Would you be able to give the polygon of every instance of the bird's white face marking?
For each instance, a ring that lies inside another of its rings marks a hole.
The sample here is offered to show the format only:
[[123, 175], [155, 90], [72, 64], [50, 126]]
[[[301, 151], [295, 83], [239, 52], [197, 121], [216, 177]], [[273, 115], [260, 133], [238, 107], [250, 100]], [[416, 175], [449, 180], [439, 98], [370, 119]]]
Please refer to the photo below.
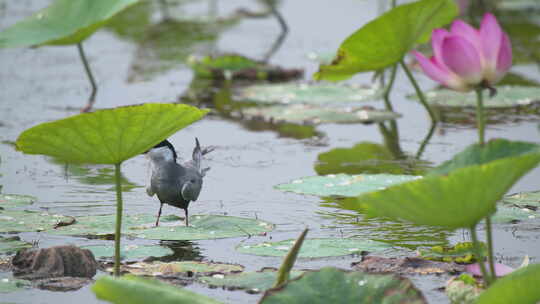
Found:
[[175, 162], [174, 158], [173, 153], [168, 147], [160, 147], [156, 148], [152, 148], [147, 154], [147, 155], [153, 163], [154, 162]]

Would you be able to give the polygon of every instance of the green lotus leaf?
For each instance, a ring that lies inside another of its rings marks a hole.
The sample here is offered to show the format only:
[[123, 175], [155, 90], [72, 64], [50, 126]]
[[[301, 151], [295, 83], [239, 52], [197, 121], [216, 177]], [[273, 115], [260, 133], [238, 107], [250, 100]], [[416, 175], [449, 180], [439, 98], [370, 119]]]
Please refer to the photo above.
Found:
[[[233, 290], [238, 289], [248, 289], [252, 293], [265, 291], [273, 286], [277, 277], [277, 271], [265, 269], [257, 272], [249, 272], [235, 273], [226, 275], [220, 274], [216, 274], [199, 278], [199, 281], [211, 286], [222, 287]], [[294, 279], [304, 273], [303, 271], [291, 271], [290, 278]]]
[[379, 144], [368, 142], [362, 142], [351, 148], [336, 148], [318, 155], [314, 170], [320, 175], [344, 173], [351, 174], [359, 174], [363, 173], [372, 174], [384, 173], [397, 174], [404, 174], [423, 175], [425, 162], [409, 159], [396, 159], [396, 156], [385, 146]]
[[525, 303], [538, 303], [540, 300], [540, 289], [537, 287], [540, 286], [540, 264], [533, 264], [515, 271], [499, 279], [485, 291], [480, 295], [476, 303], [481, 304]]
[[3, 209], [8, 208], [24, 206], [29, 205], [33, 203], [37, 200], [35, 197], [27, 195], [9, 194], [0, 194], [0, 207], [5, 208]]
[[[174, 254], [174, 253], [171, 249], [162, 246], [154, 245], [122, 245], [120, 253], [122, 260], [126, 261], [130, 261], [144, 259], [150, 257], [161, 257]], [[81, 248], [90, 250], [96, 258], [110, 258], [114, 257], [114, 248], [113, 244], [109, 245], [93, 245], [81, 246]]]
[[[493, 108], [500, 108], [498, 109], [508, 108], [525, 107], [540, 103], [540, 99], [536, 96], [540, 96], [540, 87], [512, 86], [497, 86], [497, 94], [493, 97], [489, 97], [485, 96], [484, 101], [484, 107], [488, 109]], [[473, 92], [465, 93], [454, 91], [447, 89], [438, 89], [425, 92], [426, 101], [431, 105], [439, 107], [466, 107], [475, 108], [477, 103], [476, 94]], [[410, 98], [417, 99], [417, 95], [411, 95]]]
[[141, 278], [134, 276], [124, 276], [119, 278], [115, 278], [107, 276], [103, 276], [97, 280], [95, 284], [91, 287], [92, 291], [96, 294], [97, 298], [111, 303], [120, 304], [126, 303], [135, 304], [144, 304], [158, 302], [161, 304], [177, 304], [181, 303], [200, 304], [220, 304], [220, 302], [202, 295], [197, 294], [191, 291], [158, 281]]
[[470, 166], [454, 170], [445, 176], [428, 176], [418, 180], [393, 186], [381, 191], [368, 193], [357, 198], [356, 205], [359, 210], [365, 210], [366, 206], [370, 215], [383, 216], [410, 221], [417, 224], [446, 227], [450, 229], [463, 228], [471, 228], [484, 218], [495, 211], [495, 205], [517, 180], [533, 168], [537, 166], [540, 161], [540, 153], [530, 153], [515, 157], [506, 157], [480, 165]]
[[427, 303], [420, 291], [414, 287], [412, 283], [407, 279], [391, 275], [386, 275], [368, 274], [361, 272], [347, 272], [333, 268], [327, 267], [315, 272], [307, 272], [299, 278], [291, 281], [284, 285], [267, 291], [259, 303], [263, 304], [294, 303], [303, 304], [334, 303], [338, 304], [343, 303], [405, 303], [414, 304]]
[[495, 139], [489, 141], [483, 146], [476, 144], [471, 145], [464, 150], [455, 155], [452, 159], [447, 161], [435, 168], [429, 171], [428, 174], [447, 174], [457, 169], [469, 166], [485, 164], [502, 158], [519, 156], [530, 152], [540, 151], [540, 145], [534, 143], [511, 141], [503, 139]]
[[354, 103], [373, 100], [381, 97], [382, 92], [381, 88], [364, 86], [343, 85], [328, 83], [315, 83], [311, 84], [293, 83], [287, 84], [274, 84], [256, 85], [240, 88], [234, 98], [236, 100], [249, 101], [264, 104], [310, 104], [315, 105], [338, 104]]
[[407, 182], [421, 178], [421, 176], [385, 174], [362, 174], [358, 175], [336, 174], [332, 174], [324, 176], [318, 176], [306, 177], [294, 180], [289, 183], [275, 186], [276, 189], [284, 191], [321, 196], [341, 196], [350, 197], [357, 196], [363, 193], [380, 190], [392, 185]]
[[5, 237], [0, 236], [0, 255], [5, 254], [13, 254], [19, 251], [19, 250], [32, 247], [32, 244], [25, 242], [20, 240], [20, 238], [16, 236], [14, 237], [9, 237], [3, 238]]
[[141, 262], [129, 265], [122, 268], [123, 271], [126, 271], [136, 275], [155, 276], [166, 275], [170, 275], [189, 272], [197, 274], [205, 274], [218, 272], [221, 273], [234, 273], [243, 271], [244, 267], [240, 265], [210, 262], [184, 261], [179, 262], [170, 262], [166, 263], [162, 262], [155, 262], [149, 263]]
[[[359, 254], [363, 251], [382, 251], [392, 247], [386, 243], [369, 240], [359, 239], [330, 238], [326, 239], [305, 239], [298, 255], [301, 258], [316, 258]], [[237, 252], [265, 256], [285, 256], [294, 244], [295, 240], [290, 239], [278, 242], [267, 242], [251, 245], [241, 244], [236, 247]]]
[[25, 131], [18, 138], [16, 144], [18, 150], [30, 154], [41, 154], [48, 155], [69, 163], [118, 164], [134, 156], [139, 155], [169, 136], [188, 125], [202, 118], [208, 111], [181, 104], [143, 104], [103, 110], [76, 115], [65, 119], [40, 124]]
[[0, 233], [15, 232], [25, 232], [46, 231], [44, 230], [54, 229], [55, 225], [61, 222], [68, 222], [73, 218], [60, 215], [56, 215], [43, 212], [12, 210], [0, 210]]
[[[161, 217], [160, 226], [156, 227], [154, 225], [156, 219], [154, 215], [144, 214], [138, 215], [125, 215], [122, 224], [124, 234], [134, 236], [141, 238], [161, 240], [199, 240], [247, 236], [267, 232], [272, 230], [274, 226], [266, 222], [254, 219], [227, 216], [211, 215], [196, 215], [190, 216], [190, 226], [186, 227], [184, 222], [181, 218], [172, 215]], [[87, 216], [77, 217], [74, 224], [46, 231], [51, 234], [88, 236], [97, 235], [110, 235], [114, 234], [116, 215], [106, 215], [104, 216]]]
[[101, 27], [114, 15], [131, 5], [135, 4], [139, 0], [55, 0], [50, 6], [36, 13], [32, 16], [19, 22], [0, 33], [0, 47], [24, 47], [49, 44], [50, 45], [62, 45], [75, 44], [81, 42]]
[[451, 22], [457, 15], [458, 9], [453, 0], [422, 0], [416, 2], [399, 5], [368, 23], [347, 38], [341, 45], [333, 62], [329, 65], [321, 65], [318, 72], [314, 77], [319, 80], [345, 80], [360, 72], [379, 70], [395, 64], [418, 43], [427, 42], [433, 29], [441, 27]]

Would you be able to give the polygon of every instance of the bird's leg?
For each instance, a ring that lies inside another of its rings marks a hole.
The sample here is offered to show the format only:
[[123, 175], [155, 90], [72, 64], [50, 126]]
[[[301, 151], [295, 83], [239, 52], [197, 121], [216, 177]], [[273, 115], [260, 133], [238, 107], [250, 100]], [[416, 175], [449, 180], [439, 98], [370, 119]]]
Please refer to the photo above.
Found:
[[156, 228], [159, 224], [159, 221], [162, 210], [163, 203], [160, 203], [160, 207], [158, 212], [157, 219], [155, 224]]
[[186, 208], [184, 209], [185, 213], [185, 217], [186, 227], [189, 226], [188, 219], [188, 209]]

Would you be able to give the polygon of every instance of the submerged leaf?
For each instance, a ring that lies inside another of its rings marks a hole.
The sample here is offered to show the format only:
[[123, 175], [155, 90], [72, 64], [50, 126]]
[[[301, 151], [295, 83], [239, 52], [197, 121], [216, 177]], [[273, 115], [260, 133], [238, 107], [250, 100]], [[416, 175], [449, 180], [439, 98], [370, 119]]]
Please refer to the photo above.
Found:
[[[326, 239], [305, 239], [298, 255], [299, 258], [316, 258], [348, 255], [355, 254], [359, 254], [365, 251], [382, 251], [392, 247], [385, 243], [371, 240], [357, 239], [343, 239], [337, 238], [333, 239], [330, 238]], [[253, 245], [247, 245], [241, 244], [236, 247], [237, 251], [244, 253], [265, 256], [285, 256], [295, 243], [295, 240], [286, 240], [278, 242], [265, 242]]]
[[174, 286], [155, 280], [145, 279], [133, 276], [124, 276], [120, 278], [115, 278], [107, 276], [103, 276], [97, 280], [92, 287], [92, 291], [96, 294], [97, 298], [111, 303], [120, 304], [128, 303], [133, 304], [145, 304], [149, 303], [172, 304], [180, 304], [184, 303], [197, 304], [219, 304], [219, 302], [210, 298], [185, 289]]
[[399, 118], [401, 115], [394, 112], [382, 110], [377, 110], [369, 108], [338, 108], [322, 107], [300, 104], [296, 104], [289, 106], [285, 106], [281, 105], [277, 106], [257, 107], [246, 108], [241, 110], [242, 115], [252, 119], [262, 119], [266, 121], [296, 123], [312, 125], [316, 125], [326, 123], [367, 123], [380, 122]]
[[342, 85], [326, 83], [302, 84], [293, 83], [289, 84], [274, 84], [256, 85], [240, 88], [234, 98], [236, 100], [249, 101], [264, 104], [311, 104], [315, 105], [355, 103], [377, 99], [381, 97], [382, 90], [376, 87]]
[[96, 111], [91, 113], [85, 113], [59, 120], [40, 124], [25, 131], [18, 138], [16, 144], [19, 151], [30, 154], [42, 154], [54, 157], [70, 163], [117, 164], [146, 151], [164, 139], [190, 124], [202, 118], [208, 111], [181, 104], [143, 104]]
[[346, 80], [358, 72], [372, 71], [388, 67], [401, 60], [405, 54], [411, 50], [417, 43], [422, 43], [427, 41], [433, 29], [440, 27], [450, 22], [457, 16], [458, 10], [453, 0], [422, 0], [397, 6], [365, 25], [350, 36], [341, 44], [336, 57], [330, 65], [321, 65], [319, 71], [314, 77], [319, 80]]
[[13, 292], [18, 291], [24, 288], [28, 288], [32, 285], [30, 281], [11, 278], [0, 278], [0, 294], [3, 293], [9, 293]]
[[288, 282], [285, 286], [275, 288], [267, 291], [259, 303], [264, 304], [274, 304], [281, 303], [285, 304], [294, 303], [304, 304], [333, 303], [337, 304], [344, 303], [410, 303], [420, 304], [426, 302], [421, 292], [413, 286], [410, 280], [391, 275], [382, 275], [368, 274], [361, 272], [346, 272], [333, 268], [327, 267], [315, 272], [307, 272], [299, 278]]
[[14, 25], [0, 33], [0, 47], [24, 47], [48, 44], [55, 45], [75, 44], [81, 42], [106, 23], [108, 19], [129, 6], [134, 4], [139, 0], [55, 0], [50, 6], [36, 13], [32, 16]]
[[336, 174], [338, 175], [331, 174], [324, 176], [318, 176], [306, 177], [294, 180], [287, 184], [281, 184], [274, 187], [279, 190], [293, 192], [301, 194], [305, 194], [321, 196], [343, 196], [350, 197], [357, 196], [363, 193], [380, 190], [392, 185], [419, 179], [422, 176], [384, 174], [364, 174], [358, 175]]
[[173, 275], [181, 273], [205, 274], [218, 272], [221, 273], [234, 273], [243, 271], [244, 267], [240, 265], [210, 262], [184, 261], [179, 262], [170, 262], [166, 263], [162, 262], [154, 262], [150, 263], [140, 262], [122, 267], [122, 270], [137, 275], [154, 276]]

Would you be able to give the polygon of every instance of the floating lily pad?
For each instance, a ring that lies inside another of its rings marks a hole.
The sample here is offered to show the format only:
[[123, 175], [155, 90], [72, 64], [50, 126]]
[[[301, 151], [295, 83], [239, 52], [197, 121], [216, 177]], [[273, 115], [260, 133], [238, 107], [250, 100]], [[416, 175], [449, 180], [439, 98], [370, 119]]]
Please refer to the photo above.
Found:
[[[120, 254], [122, 260], [129, 260], [127, 261], [142, 259], [150, 257], [161, 257], [174, 254], [174, 253], [171, 249], [162, 246], [154, 245], [122, 245]], [[109, 245], [96, 245], [82, 246], [81, 248], [85, 249], [89, 249], [93, 253], [96, 258], [110, 258], [114, 257], [114, 248], [113, 244]]]
[[122, 270], [137, 275], [155, 276], [170, 275], [181, 273], [186, 273], [205, 274], [218, 272], [221, 273], [231, 273], [243, 271], [244, 267], [240, 265], [210, 262], [184, 261], [179, 262], [168, 262], [170, 263], [157, 262], [147, 263], [141, 262], [122, 267]]
[[540, 218], [540, 214], [526, 208], [509, 207], [505, 206], [499, 206], [496, 213], [492, 217], [492, 221], [495, 223], [515, 223], [526, 220], [536, 219]]
[[24, 211], [12, 210], [0, 210], [0, 233], [11, 232], [26, 232], [43, 231], [53, 229], [55, 225], [62, 221], [68, 221], [72, 218], [66, 216], [51, 214], [43, 212]]
[[27, 195], [9, 194], [0, 194], [0, 207], [5, 208], [24, 206], [29, 205], [33, 203], [37, 200], [35, 197]]
[[324, 176], [318, 176], [306, 177], [294, 180], [287, 184], [281, 184], [274, 187], [279, 190], [293, 192], [301, 194], [305, 194], [323, 196], [341, 196], [352, 197], [360, 194], [384, 189], [389, 186], [414, 180], [421, 178], [421, 176], [382, 174], [375, 174], [371, 175], [367, 174], [356, 175], [338, 174], [332, 174]]
[[31, 248], [32, 244], [23, 241], [22, 242], [18, 236], [5, 238], [1, 236], [0, 237], [0, 255], [5, 254], [11, 254], [15, 253], [20, 250], [26, 248]]
[[[329, 239], [305, 239], [298, 256], [302, 258], [315, 258], [347, 255], [354, 254], [359, 254], [363, 251], [381, 251], [392, 247], [386, 243], [369, 240], [355, 239]], [[242, 244], [236, 247], [237, 251], [244, 253], [265, 256], [285, 256], [294, 244], [295, 240], [286, 240], [278, 242], [266, 242], [253, 245], [246, 245]]]
[[[194, 215], [190, 217], [190, 226], [186, 227], [184, 222], [181, 218], [172, 215], [161, 217], [160, 226], [154, 228], [155, 216], [147, 214], [129, 215], [124, 216], [123, 225], [123, 234], [149, 239], [164, 240], [199, 240], [246, 236], [270, 231], [274, 228], [272, 224], [258, 220], [245, 218], [213, 215]], [[91, 216], [77, 217], [75, 224], [48, 231], [49, 233], [67, 235], [110, 235], [114, 233], [114, 227], [116, 218], [113, 214], [103, 216]]]
[[223, 238], [249, 236], [267, 232], [273, 229], [274, 225], [267, 222], [254, 219], [228, 216], [210, 215], [196, 215], [190, 217], [190, 227], [185, 227], [185, 222], [180, 222], [173, 226], [169, 226], [165, 224], [155, 227], [140, 229], [140, 227], [132, 227], [128, 233], [133, 234], [141, 238], [161, 240], [199, 240]]
[[314, 170], [320, 175], [344, 173], [351, 174], [359, 174], [363, 173], [374, 174], [380, 173], [403, 174], [410, 174], [419, 175], [423, 174], [426, 163], [415, 159], [398, 159], [395, 154], [385, 146], [379, 144], [368, 142], [362, 142], [351, 148], [336, 148], [318, 155]]
[[532, 192], [524, 192], [511, 195], [507, 196], [503, 198], [503, 203], [509, 205], [519, 206], [525, 208], [530, 207], [528, 208], [535, 207], [540, 207], [540, 191], [536, 191]]
[[219, 80], [227, 79], [257, 81], [257, 80], [280, 81], [285, 81], [300, 78], [303, 74], [303, 69], [284, 69], [280, 67], [271, 65], [248, 58], [242, 55], [232, 54], [226, 54], [218, 56], [207, 56], [200, 58], [192, 58], [188, 63], [194, 71], [197, 78], [207, 78]]
[[[508, 86], [499, 86], [497, 89], [497, 94], [492, 98], [485, 96], [484, 101], [484, 108], [506, 108], [525, 107], [540, 104], [540, 87]], [[475, 92], [464, 93], [446, 89], [438, 89], [426, 92], [425, 96], [429, 104], [440, 107], [476, 107], [477, 100]], [[411, 97], [416, 99], [415, 95], [411, 95]]]
[[395, 112], [380, 110], [376, 110], [368, 108], [335, 108], [321, 107], [299, 104], [289, 106], [281, 106], [257, 107], [242, 109], [241, 112], [245, 117], [252, 119], [261, 119], [266, 121], [295, 123], [315, 125], [325, 123], [370, 123], [396, 119], [402, 116]]
[[26, 288], [30, 287], [31, 283], [29, 281], [10, 278], [0, 278], [0, 293], [8, 293], [18, 291], [24, 288]]
[[129, 6], [136, 3], [139, 0], [96, 0], [88, 1], [56, 0], [48, 7], [28, 18], [16, 24], [0, 33], [0, 47], [23, 47], [47, 44], [56, 45], [74, 44], [80, 42], [85, 39], [106, 23], [106, 21], [117, 13]]
[[373, 100], [381, 97], [382, 91], [380, 88], [372, 86], [365, 86], [343, 85], [328, 83], [322, 83], [304, 84], [292, 83], [290, 84], [256, 85], [242, 88], [237, 91], [237, 95], [233, 98], [236, 100], [248, 101], [265, 104], [309, 104], [318, 105], [333, 104], [354, 103]]
[[414, 287], [412, 283], [407, 279], [398, 277], [393, 275], [386, 275], [368, 274], [361, 272], [347, 272], [333, 268], [327, 267], [315, 272], [307, 272], [299, 278], [294, 280], [289, 281], [286, 285], [268, 290], [260, 302], [261, 304], [288, 303], [314, 304], [323, 303], [409, 303], [421, 304], [426, 302], [420, 291]]
[[[233, 290], [238, 289], [248, 289], [252, 292], [261, 292], [273, 287], [277, 277], [277, 272], [274, 270], [263, 269], [262, 271], [254, 272], [244, 272], [225, 275], [221, 274], [216, 274], [209, 276], [202, 277], [198, 280], [211, 286], [222, 287]], [[290, 278], [294, 279], [301, 275], [304, 271], [291, 271]]]

